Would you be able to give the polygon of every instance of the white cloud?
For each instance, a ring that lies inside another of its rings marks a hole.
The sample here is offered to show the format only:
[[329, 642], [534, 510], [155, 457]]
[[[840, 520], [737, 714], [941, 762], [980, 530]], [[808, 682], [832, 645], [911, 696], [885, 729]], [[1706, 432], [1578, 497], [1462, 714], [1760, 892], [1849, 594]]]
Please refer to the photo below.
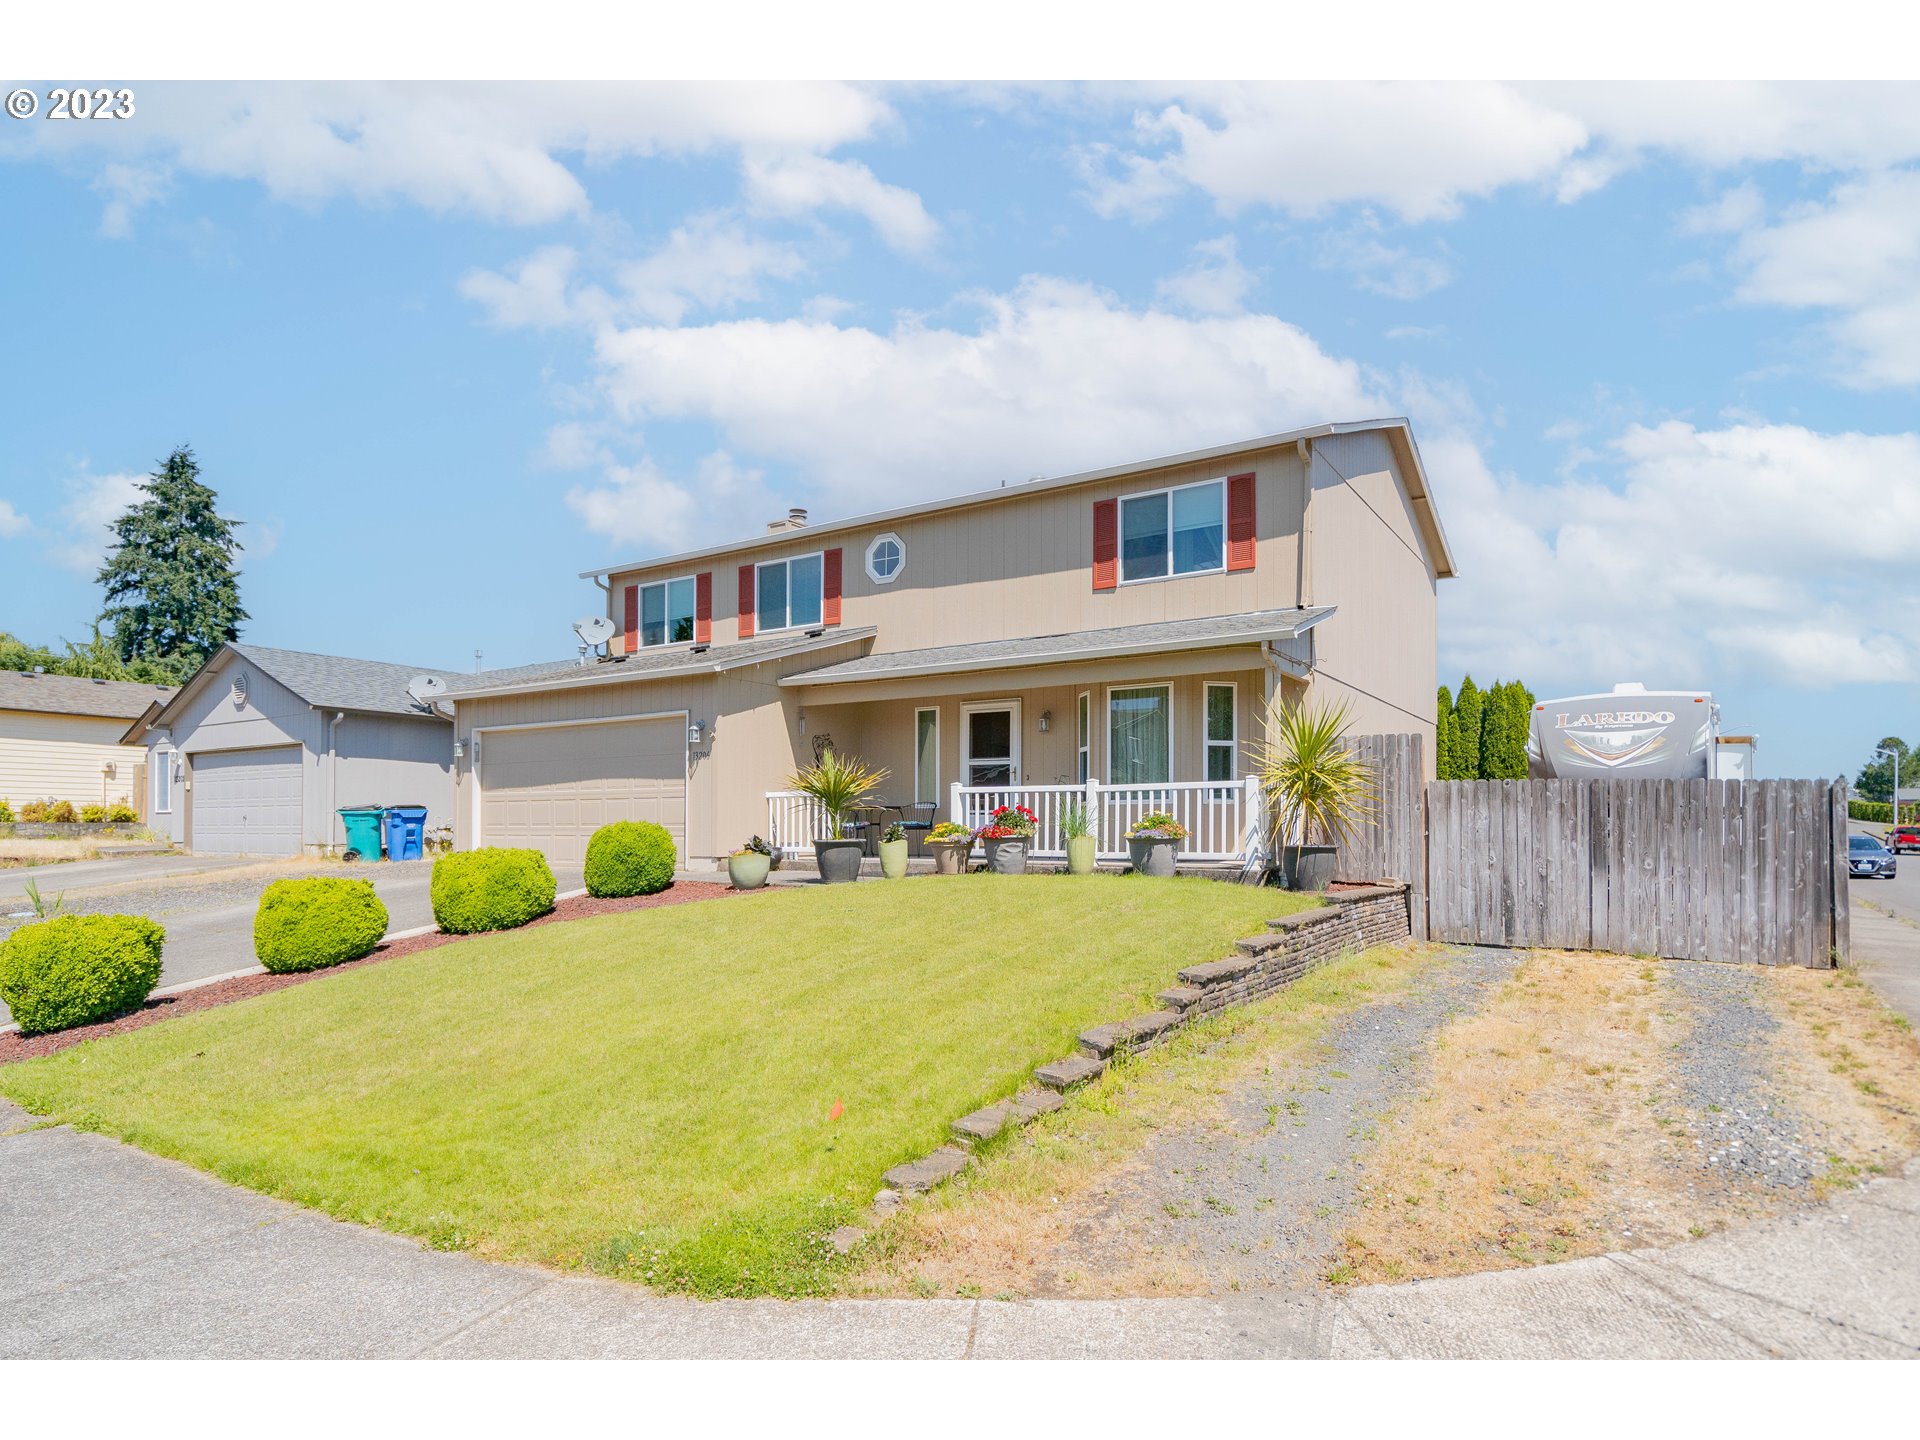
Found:
[[1453, 277], [1451, 265], [1437, 254], [1420, 254], [1407, 247], [1389, 244], [1382, 237], [1381, 225], [1371, 213], [1366, 213], [1352, 226], [1323, 233], [1317, 249], [1316, 262], [1323, 268], [1347, 270], [1360, 288], [1393, 299], [1415, 300], [1446, 285]]
[[[693, 420], [715, 425], [733, 451], [778, 457], [792, 466], [835, 514], [975, 488], [1002, 481], [1248, 437], [1334, 416], [1382, 413], [1385, 403], [1356, 364], [1329, 356], [1298, 328], [1268, 315], [1189, 318], [1158, 309], [1136, 310], [1091, 286], [1031, 276], [1010, 293], [972, 296], [981, 317], [975, 328], [936, 326], [908, 317], [886, 332], [798, 320], [738, 320], [698, 327], [645, 326], [601, 331], [596, 345], [605, 394], [622, 421]], [[716, 530], [737, 529], [737, 516], [715, 515]]]
[[10, 538], [27, 533], [32, 527], [28, 516], [16, 509], [10, 501], [0, 498], [0, 538]]
[[1733, 251], [1734, 265], [1743, 273], [1738, 298], [1753, 303], [1836, 311], [1829, 327], [1845, 377], [1861, 385], [1920, 385], [1920, 171], [1898, 169], [1839, 184], [1824, 203], [1791, 210], [1772, 225], [1747, 231]]
[[712, 310], [760, 300], [762, 278], [783, 279], [799, 275], [806, 267], [802, 256], [792, 247], [749, 234], [740, 225], [710, 213], [693, 217], [688, 223], [675, 229], [662, 247], [644, 259], [622, 267], [618, 276], [632, 310], [642, 317], [677, 325], [691, 310]]
[[64, 482], [66, 498], [58, 513], [58, 532], [48, 548], [53, 559], [62, 567], [91, 578], [102, 564], [112, 543], [111, 524], [142, 497], [139, 489], [150, 477], [138, 474], [117, 473], [104, 475], [81, 474]]
[[575, 296], [571, 286], [578, 255], [571, 246], [555, 245], [540, 249], [516, 262], [507, 274], [476, 268], [466, 273], [459, 282], [459, 293], [486, 308], [492, 323], [507, 328], [557, 328], [590, 320], [594, 301], [589, 297]]
[[776, 155], [748, 154], [742, 167], [748, 204], [760, 213], [792, 217], [822, 209], [848, 209], [866, 218], [891, 248], [908, 252], [925, 251], [940, 233], [917, 193], [881, 182], [864, 163], [834, 160], [821, 155], [790, 153]]
[[1757, 226], [1764, 217], [1766, 206], [1765, 198], [1757, 185], [1747, 180], [1723, 192], [1712, 201], [1683, 212], [1680, 221], [1681, 233], [1695, 235], [1728, 234], [1741, 232]]
[[[600, 163], [628, 156], [687, 155], [734, 148], [762, 154], [823, 152], [870, 135], [892, 112], [870, 91], [843, 83], [687, 83], [683, 84], [371, 84], [156, 84], [141, 86], [139, 120], [133, 124], [7, 126], [0, 138], [0, 156], [61, 156], [124, 168], [260, 182], [275, 198], [313, 204], [343, 196], [365, 202], [405, 201], [437, 213], [458, 212], [508, 224], [538, 224], [588, 211], [586, 189], [562, 156]], [[108, 226], [133, 207], [118, 196], [109, 200]]]
[[1624, 678], [1702, 687], [1740, 678], [1805, 690], [1858, 681], [1913, 680], [1920, 672], [1920, 600], [1905, 581], [1920, 538], [1920, 477], [1920, 442], [1920, 435], [1824, 434], [1789, 425], [1734, 425], [1707, 431], [1678, 421], [1625, 429], [1606, 451], [1619, 473], [1610, 486], [1578, 478], [1531, 487], [1492, 473], [1471, 443], [1454, 434], [1422, 442], [1460, 560], [1462, 579], [1442, 588], [1448, 667], [1526, 676], [1537, 686], [1599, 688]]
[[1155, 291], [1164, 301], [1202, 315], [1232, 315], [1244, 310], [1246, 297], [1258, 282], [1257, 274], [1239, 261], [1235, 236], [1226, 235], [1194, 245], [1188, 268], [1158, 281]]
[[1252, 204], [1276, 207], [1296, 216], [1313, 216], [1348, 203], [1375, 204], [1406, 220], [1447, 219], [1457, 213], [1463, 200], [1513, 183], [1545, 181], [1587, 144], [1587, 130], [1578, 120], [1505, 85], [1489, 83], [1289, 83], [1183, 86], [1173, 103], [1135, 117], [1136, 149], [1087, 151], [1091, 201], [1102, 214], [1150, 214], [1188, 187], [1204, 191], [1228, 215]]
[[572, 486], [566, 496], [566, 504], [579, 515], [588, 530], [643, 553], [662, 554], [691, 547], [714, 533], [717, 520], [737, 535], [743, 520], [763, 513], [770, 518], [773, 511], [760, 470], [739, 467], [724, 450], [705, 455], [690, 481], [674, 481], [649, 457], [630, 465], [609, 464], [600, 484]]
[[100, 223], [100, 233], [109, 238], [127, 238], [132, 234], [132, 216], [140, 209], [163, 198], [171, 185], [171, 172], [166, 166], [146, 166], [112, 163], [104, 167], [91, 188], [107, 197]]

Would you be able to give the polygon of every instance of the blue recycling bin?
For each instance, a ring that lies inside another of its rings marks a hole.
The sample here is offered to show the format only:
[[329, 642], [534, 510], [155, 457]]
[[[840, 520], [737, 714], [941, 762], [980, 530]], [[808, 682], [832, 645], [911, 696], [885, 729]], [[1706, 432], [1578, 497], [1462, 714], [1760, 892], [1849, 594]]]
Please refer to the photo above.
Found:
[[418, 860], [424, 857], [424, 831], [428, 812], [426, 807], [412, 806], [387, 807], [385, 820], [387, 853], [390, 860]]

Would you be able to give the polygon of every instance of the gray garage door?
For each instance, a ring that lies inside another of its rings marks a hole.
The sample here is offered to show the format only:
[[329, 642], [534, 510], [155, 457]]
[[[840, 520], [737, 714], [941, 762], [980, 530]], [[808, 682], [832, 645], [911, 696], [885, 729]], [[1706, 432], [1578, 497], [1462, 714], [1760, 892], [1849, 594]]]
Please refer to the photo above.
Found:
[[596, 827], [615, 820], [647, 820], [664, 826], [674, 838], [682, 863], [685, 859], [685, 726], [678, 718], [485, 732], [481, 745], [481, 844], [541, 848], [555, 866], [576, 867], [584, 861], [586, 843]]
[[288, 855], [299, 853], [302, 837], [302, 749], [296, 746], [280, 748], [198, 753], [191, 756], [191, 848], [197, 853]]

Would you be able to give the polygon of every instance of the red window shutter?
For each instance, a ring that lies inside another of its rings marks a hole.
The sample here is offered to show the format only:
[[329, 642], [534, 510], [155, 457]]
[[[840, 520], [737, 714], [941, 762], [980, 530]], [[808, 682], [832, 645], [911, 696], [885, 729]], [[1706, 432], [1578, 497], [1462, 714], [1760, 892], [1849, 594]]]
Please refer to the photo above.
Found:
[[738, 637], [743, 640], [753, 636], [755, 629], [755, 588], [756, 580], [755, 565], [749, 564], [738, 567]]
[[711, 644], [712, 598], [712, 572], [700, 572], [696, 578], [696, 596], [694, 640], [695, 644]]
[[842, 618], [842, 548], [833, 548], [825, 551], [823, 557], [823, 624], [830, 626], [840, 625]]
[[623, 653], [631, 655], [639, 649], [639, 586], [630, 585], [624, 588], [624, 632]]
[[1114, 590], [1117, 586], [1118, 500], [1109, 499], [1096, 502], [1093, 508], [1093, 590], [1098, 591]]
[[1250, 473], [1229, 476], [1227, 494], [1227, 571], [1253, 570], [1256, 562], [1255, 541], [1255, 476]]

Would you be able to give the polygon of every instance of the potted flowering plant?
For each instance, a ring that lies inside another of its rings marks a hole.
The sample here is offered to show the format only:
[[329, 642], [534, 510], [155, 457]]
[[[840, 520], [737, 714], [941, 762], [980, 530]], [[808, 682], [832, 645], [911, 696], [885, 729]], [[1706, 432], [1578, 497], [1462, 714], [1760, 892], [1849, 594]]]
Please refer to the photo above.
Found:
[[939, 875], [957, 875], [963, 872], [966, 859], [974, 844], [974, 834], [968, 827], [951, 821], [943, 821], [933, 826], [928, 833], [925, 844], [933, 853], [935, 861], [935, 873]]
[[902, 879], [907, 873], [909, 854], [909, 844], [904, 824], [898, 820], [887, 827], [878, 845], [879, 857], [883, 876], [888, 879]]
[[986, 825], [977, 832], [985, 847], [989, 872], [996, 874], [1025, 874], [1030, 841], [1037, 828], [1038, 819], [1034, 812], [1022, 805], [1002, 805], [993, 811]]
[[1142, 816], [1130, 825], [1126, 833], [1132, 866], [1136, 873], [1161, 878], [1172, 877], [1176, 872], [1176, 856], [1179, 843], [1187, 837], [1187, 830], [1167, 812], [1152, 812]]
[[1065, 836], [1069, 875], [1090, 875], [1096, 868], [1096, 840], [1091, 812], [1084, 804], [1070, 804], [1062, 814], [1062, 829]]
[[741, 848], [728, 856], [727, 869], [731, 885], [737, 890], [753, 890], [765, 885], [774, 860], [772, 846], [756, 834]]
[[831, 748], [824, 750], [816, 762], [795, 772], [787, 781], [787, 788], [809, 795], [820, 807], [827, 835], [814, 841], [818, 867], [823, 883], [848, 882], [858, 880], [864, 843], [859, 837], [845, 837], [846, 824], [853, 812], [872, 798], [873, 789], [888, 778], [888, 770], [868, 766], [856, 756], [843, 758]]

